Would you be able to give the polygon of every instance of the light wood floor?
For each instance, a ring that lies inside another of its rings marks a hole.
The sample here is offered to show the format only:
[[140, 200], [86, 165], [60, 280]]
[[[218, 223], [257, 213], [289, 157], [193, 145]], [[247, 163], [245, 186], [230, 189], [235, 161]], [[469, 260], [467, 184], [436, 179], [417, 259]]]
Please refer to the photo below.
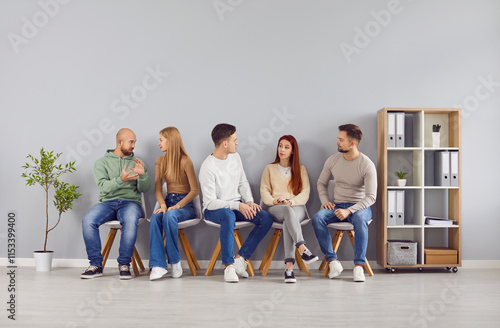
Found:
[[271, 270], [266, 277], [257, 276], [242, 280], [237, 284], [223, 283], [222, 270], [216, 270], [209, 278], [201, 274], [195, 277], [185, 273], [181, 279], [171, 279], [170, 274], [163, 280], [150, 282], [146, 273], [129, 281], [119, 281], [117, 268], [107, 267], [104, 277], [87, 280], [80, 279], [79, 275], [85, 268], [55, 268], [49, 273], [35, 272], [33, 267], [19, 267], [17, 273], [17, 314], [15, 323], [7, 319], [7, 276], [2, 273], [2, 303], [0, 327], [235, 327], [450, 327], [498, 327], [500, 320], [500, 270], [460, 269], [458, 273], [451, 273], [443, 269], [419, 271], [399, 271], [393, 274], [383, 271], [378, 271], [364, 283], [352, 283], [352, 270], [345, 270], [339, 279], [326, 279], [315, 269], [310, 278], [296, 270], [297, 284], [284, 284], [281, 270]]

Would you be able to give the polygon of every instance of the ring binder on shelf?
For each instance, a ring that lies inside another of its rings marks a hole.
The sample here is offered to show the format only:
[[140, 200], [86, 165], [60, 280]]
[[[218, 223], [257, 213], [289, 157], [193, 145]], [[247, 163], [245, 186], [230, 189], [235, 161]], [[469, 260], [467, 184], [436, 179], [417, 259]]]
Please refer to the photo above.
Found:
[[436, 186], [450, 186], [450, 156], [448, 151], [437, 151], [435, 155], [434, 181]]
[[459, 156], [458, 151], [450, 151], [450, 186], [459, 186], [459, 181], [458, 177], [459, 171]]
[[395, 147], [396, 145], [396, 134], [395, 136], [396, 124], [395, 113], [388, 113], [388, 147]]
[[396, 113], [396, 147], [404, 147], [405, 145], [405, 114], [403, 113]]
[[396, 225], [401, 226], [399, 225], [404, 225], [404, 217], [405, 197], [405, 191], [403, 190], [400, 190], [396, 191]]
[[387, 225], [390, 226], [395, 226], [396, 224], [396, 191], [392, 190], [388, 190], [388, 212]]

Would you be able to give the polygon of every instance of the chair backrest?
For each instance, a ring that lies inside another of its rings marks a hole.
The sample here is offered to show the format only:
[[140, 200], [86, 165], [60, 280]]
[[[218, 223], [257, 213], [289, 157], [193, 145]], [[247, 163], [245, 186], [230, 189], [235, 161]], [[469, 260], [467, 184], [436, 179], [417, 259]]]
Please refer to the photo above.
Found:
[[334, 194], [335, 182], [333, 179], [329, 181], [328, 184], [327, 191], [328, 189], [328, 197], [329, 201], [333, 203], [334, 198]]
[[141, 218], [149, 219], [150, 217], [149, 213], [147, 211], [145, 202], [145, 198], [144, 193], [141, 193], [141, 206], [143, 213], [143, 217]]
[[[193, 200], [193, 202], [195, 209], [196, 213], [196, 217], [192, 219], [201, 219], [202, 217], [202, 211], [200, 197], [198, 194]], [[167, 184], [164, 182], [162, 186], [162, 194], [163, 198], [165, 198], [168, 192], [167, 188]], [[156, 202], [153, 212], [160, 208], [159, 204], [160, 203]], [[148, 217], [148, 220], [150, 220], [150, 217]]]

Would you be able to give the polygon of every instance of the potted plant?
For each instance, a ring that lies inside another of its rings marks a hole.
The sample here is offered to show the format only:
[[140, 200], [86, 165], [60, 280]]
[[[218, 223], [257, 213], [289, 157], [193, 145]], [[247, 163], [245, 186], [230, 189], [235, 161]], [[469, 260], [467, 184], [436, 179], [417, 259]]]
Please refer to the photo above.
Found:
[[432, 142], [433, 148], [439, 148], [440, 146], [440, 131], [441, 125], [439, 124], [434, 124], [432, 128], [433, 131], [432, 136]]
[[[64, 174], [76, 171], [74, 161], [66, 164], [57, 164], [56, 162], [63, 153], [58, 153], [54, 154], [54, 151], [46, 151], [41, 147], [39, 159], [31, 155], [26, 156], [31, 160], [31, 163], [26, 163], [21, 167], [26, 171], [21, 175], [26, 181], [26, 185], [31, 186], [38, 184], [45, 190], [45, 238], [43, 251], [34, 251], [36, 267], [36, 271], [50, 271], [51, 267], [53, 251], [47, 251], [47, 243], [48, 233], [57, 227], [61, 219], [61, 215], [71, 208], [72, 210], [73, 201], [79, 198], [81, 194], [77, 192], [78, 186], [73, 185], [60, 181], [60, 177]], [[51, 188], [54, 188], [53, 197], [53, 203], [58, 212], [58, 217], [57, 221], [53, 226], [49, 228], [49, 199]]]
[[406, 185], [406, 181], [405, 176], [409, 173], [401, 171], [398, 171], [396, 172], [395, 173], [398, 178], [397, 181], [397, 185], [402, 187]]

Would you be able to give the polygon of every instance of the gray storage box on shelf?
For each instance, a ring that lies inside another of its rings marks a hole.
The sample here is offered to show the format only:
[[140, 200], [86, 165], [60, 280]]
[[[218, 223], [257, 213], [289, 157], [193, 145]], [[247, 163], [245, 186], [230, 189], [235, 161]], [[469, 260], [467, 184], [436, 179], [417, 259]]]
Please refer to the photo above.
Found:
[[417, 242], [408, 240], [387, 240], [387, 265], [417, 265]]

